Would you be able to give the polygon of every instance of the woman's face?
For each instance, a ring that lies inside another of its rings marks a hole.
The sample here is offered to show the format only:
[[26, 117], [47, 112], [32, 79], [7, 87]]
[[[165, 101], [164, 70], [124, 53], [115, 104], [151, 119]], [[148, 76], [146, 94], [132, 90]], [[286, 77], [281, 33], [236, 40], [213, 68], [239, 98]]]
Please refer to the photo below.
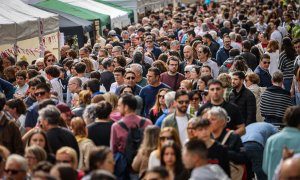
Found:
[[205, 87], [205, 82], [200, 79], [198, 81], [198, 87], [200, 91], [204, 91], [204, 90], [206, 86]]
[[164, 97], [166, 93], [166, 91], [161, 91], [158, 95], [159, 101], [160, 106], [161, 105], [165, 105], [165, 101]]
[[206, 75], [211, 75], [211, 73], [210, 69], [206, 67], [202, 67], [201, 70], [201, 75], [205, 76]]
[[133, 94], [133, 92], [131, 88], [127, 87], [125, 88], [124, 89], [121, 95], [128, 94]]
[[176, 158], [175, 153], [173, 148], [169, 147], [164, 151], [163, 158], [164, 163], [165, 161], [166, 166], [174, 166], [174, 165], [176, 162]]
[[72, 107], [77, 107], [79, 104], [79, 96], [76, 94], [75, 93], [71, 101]]
[[247, 76], [245, 79], [245, 85], [247, 88], [253, 84], [249, 79]]
[[198, 75], [195, 68], [192, 68], [191, 72], [190, 73], [190, 78], [194, 80], [198, 79]]
[[208, 118], [211, 124], [210, 126], [210, 130], [212, 133], [217, 131], [221, 128], [223, 129], [225, 126], [224, 121], [219, 119], [218, 117], [210, 114], [208, 114]]
[[194, 94], [190, 102], [190, 103], [192, 107], [198, 107], [198, 106], [200, 102], [200, 96], [198, 94]]
[[49, 56], [46, 61], [45, 64], [46, 62], [46, 66], [54, 65], [56, 61], [56, 60], [54, 56]]
[[71, 68], [71, 72], [70, 70], [72, 76], [76, 76], [77, 74], [76, 69], [75, 71], [75, 66], [72, 66]]
[[191, 139], [195, 137], [194, 132], [194, 128], [192, 124], [193, 123], [188, 123], [187, 130], [188, 138]]
[[120, 64], [118, 63], [116, 57], [113, 61], [113, 65], [116, 69], [116, 67], [120, 67]]
[[44, 136], [42, 134], [36, 133], [38, 134], [34, 134], [31, 139], [30, 142], [29, 146], [30, 144], [30, 146], [34, 145], [38, 145], [40, 147], [45, 148], [46, 144], [46, 142]]
[[42, 62], [38, 62], [36, 65], [38, 68], [38, 70], [43, 70], [45, 66], [46, 65]]
[[113, 156], [114, 155], [110, 152], [109, 152], [105, 160], [101, 166], [100, 165], [100, 169], [102, 169], [108, 171], [112, 173], [114, 173], [114, 169], [115, 163]]
[[29, 168], [32, 169], [38, 162], [38, 161], [34, 154], [30, 152], [26, 152], [25, 155], [25, 157], [27, 160]]
[[161, 145], [162, 146], [167, 143], [172, 142], [174, 141], [174, 137], [172, 136], [171, 132], [167, 131], [162, 133], [161, 133], [160, 137], [160, 141]]

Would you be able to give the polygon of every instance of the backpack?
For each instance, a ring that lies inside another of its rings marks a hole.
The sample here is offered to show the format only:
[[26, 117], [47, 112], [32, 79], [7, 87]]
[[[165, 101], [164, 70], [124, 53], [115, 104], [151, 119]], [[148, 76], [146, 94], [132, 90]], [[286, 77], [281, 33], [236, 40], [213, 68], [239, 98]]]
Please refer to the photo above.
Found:
[[135, 125], [137, 126], [133, 128], [128, 128], [124, 122], [120, 121], [118, 122], [120, 126], [128, 132], [128, 133], [125, 150], [125, 155], [128, 165], [132, 166], [131, 165], [135, 156], [136, 156], [138, 149], [143, 139], [143, 133], [144, 129], [142, 128], [144, 125], [146, 121], [143, 117], [140, 121], [139, 125]]

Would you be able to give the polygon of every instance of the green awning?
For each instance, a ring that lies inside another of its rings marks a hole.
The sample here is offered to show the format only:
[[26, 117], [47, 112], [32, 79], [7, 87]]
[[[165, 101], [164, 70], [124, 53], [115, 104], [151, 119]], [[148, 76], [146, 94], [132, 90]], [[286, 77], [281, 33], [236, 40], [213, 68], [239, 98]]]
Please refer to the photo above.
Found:
[[47, 0], [34, 4], [34, 6], [43, 8], [44, 9], [48, 9], [58, 11], [75, 16], [86, 20], [90, 20], [92, 21], [96, 20], [100, 20], [100, 27], [111, 24], [110, 23], [110, 16], [92, 11], [82, 8], [65, 3], [60, 1], [54, 0]]
[[113, 7], [126, 12], [128, 13], [128, 17], [133, 20], [134, 18], [134, 14], [133, 10], [126, 8], [123, 7], [109, 2], [101, 0], [95, 0], [93, 1], [99, 2], [106, 5]]

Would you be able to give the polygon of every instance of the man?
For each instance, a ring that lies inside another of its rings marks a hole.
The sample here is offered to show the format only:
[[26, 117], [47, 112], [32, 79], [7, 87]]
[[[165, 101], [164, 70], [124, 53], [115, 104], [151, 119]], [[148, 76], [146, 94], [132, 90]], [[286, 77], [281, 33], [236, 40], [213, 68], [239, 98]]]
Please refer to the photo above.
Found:
[[265, 22], [265, 18], [263, 14], [261, 14], [260, 16], [259, 14], [259, 19], [257, 23], [256, 22], [255, 26], [257, 30], [257, 31], [262, 33], [266, 31], [267, 27], [267, 24]]
[[203, 32], [202, 26], [203, 20], [203, 19], [199, 17], [197, 19], [197, 25], [194, 29], [194, 31], [196, 35], [197, 36], [201, 36]]
[[27, 160], [23, 157], [14, 153], [7, 158], [5, 162], [4, 173], [5, 178], [4, 179], [20, 180], [24, 180], [27, 179], [28, 164]]
[[17, 98], [24, 98], [26, 95], [27, 91], [29, 87], [27, 83], [26, 84], [26, 79], [27, 71], [25, 70], [21, 70], [16, 73], [16, 84], [17, 84], [14, 96]]
[[174, 40], [170, 42], [170, 50], [173, 51], [179, 52], [180, 50], [180, 42], [178, 40]]
[[239, 56], [240, 54], [240, 50], [235, 48], [232, 48], [229, 52], [229, 57], [221, 66], [219, 70], [219, 74], [224, 73], [229, 74], [229, 70], [231, 66], [232, 66], [234, 61], [238, 59], [235, 59], [235, 57], [241, 57]]
[[86, 64], [83, 62], [78, 62], [80, 63], [76, 63], [75, 66], [75, 70], [77, 74], [76, 77], [80, 78], [82, 82], [82, 85], [86, 83], [85, 82], [89, 79], [86, 77], [85, 76], [86, 68]]
[[254, 94], [248, 89], [244, 86], [245, 75], [242, 71], [237, 71], [232, 74], [232, 85], [233, 89], [229, 95], [229, 102], [235, 104], [239, 109], [241, 113], [246, 125], [256, 122], [256, 100]]
[[87, 90], [89, 90], [92, 94], [92, 98], [97, 95], [100, 94], [105, 94], [102, 92], [100, 92], [100, 81], [98, 79], [94, 78], [91, 79], [90, 79], [86, 82], [86, 86]]
[[203, 35], [203, 40], [202, 38], [204, 45], [208, 46], [211, 52], [211, 57], [215, 59], [216, 58], [216, 54], [219, 49], [219, 47], [220, 47], [218, 43], [214, 41], [212, 36], [210, 35], [212, 34], [207, 34]]
[[269, 70], [270, 62], [270, 56], [267, 54], [263, 54], [260, 60], [260, 62], [259, 64], [254, 71], [259, 77], [260, 78], [260, 82], [257, 84], [261, 87], [268, 87], [272, 86], [272, 82], [271, 80], [272, 78], [270, 74], [268, 68]]
[[[268, 180], [272, 180], [274, 175], [275, 169], [280, 162], [280, 161], [282, 157], [282, 152], [285, 147], [294, 151], [294, 153], [300, 153], [300, 145], [299, 143], [300, 133], [299, 129], [300, 125], [300, 107], [298, 106], [293, 106], [291, 107], [287, 108], [284, 115], [283, 120], [286, 124], [286, 127], [284, 128], [278, 133], [272, 136], [268, 139], [264, 150], [263, 159], [263, 165], [262, 167], [267, 176], [268, 176]], [[276, 112], [275, 110], [272, 111]], [[300, 178], [295, 178], [298, 179]]]
[[162, 124], [162, 128], [168, 127], [172, 127], [176, 129], [178, 133], [180, 138], [181, 144], [184, 144], [188, 138], [187, 133], [187, 128], [188, 122], [190, 118], [189, 113], [188, 115], [187, 110], [189, 103], [189, 98], [188, 93], [184, 90], [178, 90], [175, 95], [176, 107], [176, 108], [175, 112], [172, 113], [167, 116], [164, 120]]
[[266, 119], [263, 121], [271, 123], [275, 125], [282, 125], [282, 120], [285, 110], [290, 106], [292, 106], [292, 100], [291, 102], [290, 92], [287, 91], [282, 88], [283, 82], [283, 73], [279, 71], [277, 71], [273, 73], [272, 78], [272, 83], [273, 85], [267, 88], [265, 92], [261, 95], [261, 101], [260, 108], [262, 116]]
[[268, 138], [278, 132], [278, 130], [276, 127], [269, 123], [263, 122], [256, 122], [246, 126], [246, 134], [241, 137], [245, 151], [249, 160], [251, 160], [252, 168], [252, 173], [253, 171], [256, 175], [258, 179], [267, 179], [267, 177], [265, 173], [264, 173], [262, 169], [263, 153], [266, 142]]
[[197, 51], [198, 56], [199, 60], [202, 65], [208, 65], [211, 69], [212, 72], [212, 76], [215, 80], [217, 78], [219, 73], [219, 69], [217, 63], [211, 59], [211, 54], [212, 54], [210, 49], [209, 47], [205, 45], [201, 45]]
[[121, 46], [114, 46], [112, 50], [112, 57], [115, 57], [120, 55], [120, 56], [124, 55], [122, 53], [123, 50]]
[[41, 127], [46, 133], [49, 144], [54, 154], [55, 154], [57, 150], [64, 146], [67, 146], [73, 148], [77, 153], [78, 158], [79, 156], [79, 149], [78, 144], [74, 136], [71, 132], [66, 129], [59, 126], [60, 113], [61, 113], [58, 108], [53, 105], [49, 105], [38, 111], [39, 115], [40, 125]]
[[281, 47], [283, 36], [283, 35], [278, 29], [279, 23], [280, 25], [280, 20], [276, 20], [275, 22], [271, 21], [270, 21], [268, 25], [270, 28], [270, 34], [271, 32], [270, 40], [275, 40], [279, 43], [279, 47]]
[[189, 141], [185, 144], [185, 145], [182, 152], [182, 157], [183, 163], [187, 169], [192, 169], [192, 171], [190, 179], [197, 180], [207, 179], [212, 180], [228, 180], [230, 179], [225, 173], [219, 165], [213, 164], [209, 164], [207, 161], [207, 156], [208, 152], [207, 148], [205, 144], [202, 140], [197, 139], [193, 139]]
[[35, 92], [36, 86], [40, 83], [42, 82], [37, 78], [33, 78], [29, 80], [27, 84], [28, 84], [29, 88], [28, 89], [28, 96], [23, 100], [27, 108], [29, 108], [32, 104], [36, 102], [36, 98], [34, 94]]
[[[81, 59], [85, 58], [89, 58], [89, 52], [88, 48], [84, 47], [82, 47], [79, 51], [79, 58]], [[99, 67], [99, 63], [93, 59], [91, 57], [90, 61], [91, 60], [93, 64], [93, 69], [96, 69], [96, 71]]]
[[136, 84], [137, 84], [142, 87], [145, 87], [148, 83], [147, 84], [147, 79], [141, 75], [143, 75], [143, 68], [140, 64], [134, 63], [129, 65], [130, 69], [134, 72], [136, 77], [135, 80]]
[[159, 56], [162, 52], [160, 49], [160, 48], [154, 46], [154, 37], [152, 35], [148, 35], [145, 40], [145, 47], [146, 47], [145, 51], [148, 52], [152, 52], [154, 55], [157, 60]]
[[279, 174], [279, 178], [277, 179], [299, 179], [300, 175], [300, 159], [299, 155], [296, 155], [294, 156], [283, 161], [283, 162], [280, 167]]
[[184, 74], [184, 69], [186, 65], [196, 65], [201, 66], [201, 64], [198, 60], [194, 59], [193, 55], [193, 51], [191, 46], [187, 45], [188, 46], [185, 46], [183, 50], [184, 56], [184, 61], [180, 63], [179, 70], [180, 73], [183, 74]]
[[109, 91], [115, 93], [117, 88], [123, 85], [124, 83], [124, 79], [125, 69], [122, 67], [118, 67], [116, 68], [115, 68], [113, 73], [115, 81], [115, 82], [111, 84], [110, 89]]
[[146, 171], [145, 178], [144, 180], [169, 180], [170, 178], [168, 170], [165, 167], [161, 166], [158, 166], [154, 167]]
[[180, 61], [177, 57], [173, 56], [171, 56], [170, 58], [169, 56], [167, 63], [168, 67], [168, 71], [161, 74], [160, 76], [161, 82], [165, 83], [166, 84], [170, 87], [175, 91], [179, 89], [181, 81], [185, 79], [185, 76], [182, 74], [178, 72], [177, 73]]
[[[141, 117], [136, 115], [135, 111], [137, 107], [137, 102], [136, 97], [130, 94], [126, 94], [119, 99], [118, 104], [118, 111], [120, 112], [123, 117], [119, 122], [123, 122], [127, 127], [128, 129], [133, 128], [140, 124], [141, 120]], [[128, 131], [127, 131], [122, 127], [121, 127], [120, 123], [114, 123], [111, 128], [111, 134], [110, 139], [111, 137], [111, 148], [113, 152], [114, 153], [118, 152], [123, 153], [125, 153], [125, 149], [128, 136]], [[152, 124], [152, 123], [149, 119], [145, 119], [145, 121], [142, 127], [138, 127], [144, 129], [148, 126]]]
[[[142, 87], [136, 84], [136, 76], [134, 72], [130, 70], [128, 71], [126, 71], [124, 75], [124, 85], [127, 85], [133, 88], [134, 91], [133, 92], [134, 95], [139, 95], [140, 91], [141, 91]], [[121, 86], [117, 88], [115, 93], [118, 95], [120, 95], [120, 91], [123, 86]]]
[[228, 35], [224, 35], [223, 40], [224, 46], [222, 47], [217, 51], [216, 58], [218, 65], [219, 66], [221, 66], [229, 57], [229, 51], [232, 47], [230, 46], [231, 40], [229, 36]]
[[221, 107], [225, 109], [230, 119], [227, 123], [226, 128], [228, 128], [234, 130], [236, 134], [243, 135], [245, 132], [245, 124], [240, 111], [238, 107], [230, 102], [226, 102], [223, 97], [224, 91], [224, 89], [221, 81], [217, 80], [210, 80], [208, 84], [208, 94], [210, 98], [210, 102], [205, 103], [204, 105], [200, 107], [197, 113], [197, 116], [200, 116], [205, 109], [217, 106]]
[[255, 55], [254, 54], [250, 52], [252, 45], [250, 41], [248, 40], [246, 40], [242, 42], [242, 51], [241, 56], [245, 59], [248, 66], [253, 72], [254, 70], [257, 66], [259, 64], [257, 60]]
[[296, 52], [298, 56], [296, 57], [294, 65], [294, 72], [298, 72], [297, 71], [300, 65], [300, 38], [295, 39], [293, 41], [293, 45]]
[[60, 75], [60, 71], [57, 66], [49, 66], [45, 68], [45, 72], [48, 80], [49, 80], [51, 84], [51, 88], [52, 92], [56, 92], [57, 94], [58, 100], [61, 102], [63, 102], [63, 92], [62, 85], [58, 80], [58, 79]]
[[23, 143], [22, 142], [21, 135], [19, 129], [12, 119], [11, 121], [8, 116], [6, 116], [3, 110], [6, 102], [6, 98], [4, 94], [2, 93], [0, 93], [0, 125], [1, 129], [0, 134], [0, 145], [2, 145], [6, 147], [11, 153], [16, 153], [22, 155], [23, 155], [24, 151]]
[[143, 99], [143, 103], [144, 105], [142, 113], [143, 116], [148, 117], [150, 108], [152, 108], [155, 102], [156, 96], [159, 90], [159, 89], [164, 88], [170, 88], [170, 87], [163, 83], [161, 83], [160, 77], [160, 73], [159, 69], [155, 67], [152, 67], [148, 69], [147, 77], [148, 85], [141, 89], [139, 96]]
[[62, 65], [63, 64], [63, 60], [67, 57], [67, 51], [70, 50], [70, 46], [69, 45], [65, 45], [61, 47], [60, 52], [61, 59], [59, 60], [59, 64]]
[[25, 125], [26, 131], [28, 131], [36, 126], [38, 117], [39, 102], [41, 102], [44, 100], [50, 99], [51, 95], [50, 92], [50, 88], [47, 84], [43, 83], [41, 83], [36, 86], [36, 91], [35, 89], [34, 95], [37, 101], [31, 106], [27, 109], [27, 111], [25, 121]]
[[159, 127], [161, 127], [164, 120], [168, 115], [173, 113], [173, 111], [174, 113], [176, 109], [175, 96], [176, 92], [174, 91], [169, 91], [171, 92], [167, 92], [163, 98], [165, 99], [166, 108], [168, 109], [164, 110], [162, 115], [156, 120], [155, 125]]
[[190, 30], [186, 32], [187, 36], [186, 42], [187, 41], [188, 41], [190, 45], [191, 46], [192, 46], [194, 42], [196, 39], [195, 40], [196, 35], [194, 31], [195, 30]]
[[111, 58], [107, 58], [105, 59], [104, 59], [102, 63], [104, 70], [101, 74], [101, 85], [102, 83], [105, 88], [107, 93], [109, 91], [111, 84], [115, 82], [115, 80], [113, 72], [114, 68], [112, 64], [113, 64], [113, 60]]
[[70, 107], [71, 106], [72, 96], [76, 93], [80, 94], [78, 93], [82, 90], [81, 86], [82, 88], [82, 82], [80, 78], [76, 77], [73, 77], [69, 79], [68, 86], [67, 99], [67, 103]]

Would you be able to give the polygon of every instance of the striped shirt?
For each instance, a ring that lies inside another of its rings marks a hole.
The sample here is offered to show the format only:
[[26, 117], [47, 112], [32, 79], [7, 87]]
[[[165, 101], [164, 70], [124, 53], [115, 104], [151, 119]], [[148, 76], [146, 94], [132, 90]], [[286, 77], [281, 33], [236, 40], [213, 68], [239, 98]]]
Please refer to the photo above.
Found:
[[294, 64], [295, 59], [292, 59], [288, 58], [285, 52], [281, 52], [283, 53], [280, 53], [279, 58], [279, 65], [278, 69], [282, 71], [283, 75], [283, 78], [286, 79], [291, 79], [293, 78]]
[[290, 94], [288, 91], [286, 91], [280, 87], [278, 86], [272, 86], [268, 88], [267, 88], [265, 92], [261, 95], [261, 102], [260, 107], [261, 113], [263, 117], [276, 118], [274, 119], [282, 120], [282, 118], [284, 114], [286, 109], [290, 106], [292, 106], [292, 104]]

